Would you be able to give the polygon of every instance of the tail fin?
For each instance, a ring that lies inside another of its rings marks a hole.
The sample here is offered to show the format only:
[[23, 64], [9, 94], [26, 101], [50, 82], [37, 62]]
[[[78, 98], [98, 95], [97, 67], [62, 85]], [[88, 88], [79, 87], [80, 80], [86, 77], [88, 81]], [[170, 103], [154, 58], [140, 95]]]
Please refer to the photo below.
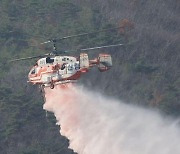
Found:
[[80, 56], [80, 68], [89, 68], [89, 59], [87, 54], [85, 53], [81, 53]]
[[111, 55], [107, 54], [99, 54], [99, 59], [98, 57], [99, 63], [98, 67], [99, 71], [103, 72], [109, 70], [112, 66], [112, 60]]

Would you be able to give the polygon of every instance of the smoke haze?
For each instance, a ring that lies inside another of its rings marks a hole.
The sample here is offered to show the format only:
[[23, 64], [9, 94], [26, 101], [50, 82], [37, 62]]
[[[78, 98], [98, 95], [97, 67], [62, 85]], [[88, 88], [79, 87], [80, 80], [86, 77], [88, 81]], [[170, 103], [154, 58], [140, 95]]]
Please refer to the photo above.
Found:
[[69, 84], [67, 85], [56, 86], [54, 90], [47, 88], [45, 90], [46, 101], [43, 108], [48, 111], [53, 112], [57, 120], [57, 124], [60, 125], [60, 133], [68, 138], [70, 141], [69, 147], [79, 154], [180, 154], [180, 148], [179, 144], [180, 140], [180, 132], [178, 126], [178, 121], [163, 119], [158, 113], [137, 107], [131, 105], [127, 105], [119, 101], [111, 99], [90, 91], [82, 87]]

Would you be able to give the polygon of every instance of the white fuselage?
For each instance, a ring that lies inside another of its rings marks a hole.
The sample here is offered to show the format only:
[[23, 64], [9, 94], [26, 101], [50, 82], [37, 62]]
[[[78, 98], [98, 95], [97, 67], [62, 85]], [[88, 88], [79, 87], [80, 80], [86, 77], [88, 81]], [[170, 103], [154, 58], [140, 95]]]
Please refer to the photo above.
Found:
[[38, 83], [47, 84], [53, 82], [61, 81], [70, 79], [75, 80], [77, 76], [76, 75], [78, 72], [80, 68], [79, 67], [79, 61], [76, 59], [78, 58], [67, 56], [56, 56], [52, 58], [48, 57], [44, 58], [42, 58], [37, 61], [37, 64], [33, 67], [29, 73], [29, 81], [34, 83], [34, 84]]

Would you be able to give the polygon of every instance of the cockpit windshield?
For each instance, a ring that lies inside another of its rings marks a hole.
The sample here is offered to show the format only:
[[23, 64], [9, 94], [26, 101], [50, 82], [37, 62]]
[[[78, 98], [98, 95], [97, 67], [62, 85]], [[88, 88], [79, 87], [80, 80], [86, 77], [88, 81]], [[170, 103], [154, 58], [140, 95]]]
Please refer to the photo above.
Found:
[[30, 73], [31, 74], [35, 74], [36, 73], [35, 68], [33, 68]]

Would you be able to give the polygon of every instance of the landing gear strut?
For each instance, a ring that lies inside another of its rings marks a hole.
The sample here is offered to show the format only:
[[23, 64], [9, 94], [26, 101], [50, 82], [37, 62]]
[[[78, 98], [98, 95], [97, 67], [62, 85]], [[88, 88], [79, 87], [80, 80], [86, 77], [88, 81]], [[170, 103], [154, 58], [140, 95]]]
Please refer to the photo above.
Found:
[[45, 85], [40, 85], [39, 88], [40, 88], [40, 92], [43, 93], [44, 93], [44, 89]]

